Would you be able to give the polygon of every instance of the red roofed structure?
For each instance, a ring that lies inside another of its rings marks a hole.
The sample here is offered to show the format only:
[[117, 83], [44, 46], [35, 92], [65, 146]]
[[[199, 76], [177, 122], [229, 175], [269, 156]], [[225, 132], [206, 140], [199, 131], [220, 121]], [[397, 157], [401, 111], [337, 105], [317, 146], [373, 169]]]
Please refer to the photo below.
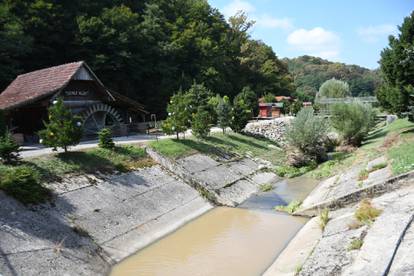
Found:
[[84, 130], [86, 136], [93, 136], [104, 127], [112, 127], [115, 132], [125, 132], [125, 125], [134, 122], [146, 121], [144, 116], [148, 113], [143, 105], [127, 97], [109, 90], [102, 83], [85, 62], [81, 61], [47, 68], [20, 75], [0, 94], [0, 109], [5, 111], [9, 127], [14, 133], [19, 133], [24, 136], [27, 142], [34, 142], [37, 138], [36, 132], [43, 128], [43, 121], [47, 119], [47, 108], [59, 97], [63, 98], [65, 105], [69, 107], [73, 113], [81, 115], [84, 120]]

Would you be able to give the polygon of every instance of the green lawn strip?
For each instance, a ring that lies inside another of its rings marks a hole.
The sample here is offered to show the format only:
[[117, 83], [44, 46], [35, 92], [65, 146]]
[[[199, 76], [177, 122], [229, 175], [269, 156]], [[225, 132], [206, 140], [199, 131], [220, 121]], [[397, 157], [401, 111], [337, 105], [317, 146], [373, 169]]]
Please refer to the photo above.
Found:
[[394, 175], [402, 174], [409, 171], [414, 170], [414, 140], [408, 140], [398, 145], [393, 147], [388, 150], [388, 155], [391, 160], [391, 168]]
[[[308, 173], [309, 175], [315, 178], [320, 179], [332, 176], [349, 167], [354, 164], [367, 162], [384, 154], [382, 147], [384, 141], [388, 135], [394, 135], [399, 134], [407, 140], [414, 136], [414, 123], [410, 122], [406, 119], [398, 119], [387, 126], [381, 125], [372, 131], [365, 141], [362, 146], [352, 153], [334, 153], [331, 160], [329, 160], [321, 164], [315, 169]], [[406, 156], [402, 161], [405, 165], [407, 167], [409, 163], [410, 154], [408, 150]], [[398, 165], [396, 161], [395, 166], [404, 166], [404, 164]], [[387, 164], [380, 164], [378, 169]], [[401, 171], [401, 169], [396, 169], [396, 171]], [[396, 173], [393, 168], [394, 174]], [[398, 155], [396, 159], [399, 159]]]
[[73, 173], [77, 174], [86, 173], [94, 173], [98, 172], [109, 173], [116, 170], [124, 172], [142, 167], [153, 165], [154, 163], [146, 154], [143, 148], [132, 146], [121, 146], [112, 150], [97, 148], [89, 150], [48, 155], [40, 157], [22, 160], [18, 165], [12, 166], [0, 165], [0, 189], [25, 204], [34, 204], [43, 202], [48, 199], [51, 193], [41, 183], [52, 181], [59, 181], [67, 174]]
[[144, 149], [136, 146], [123, 146], [121, 147], [116, 147], [114, 150], [98, 148], [82, 151], [70, 152], [44, 156], [25, 160], [23, 163], [38, 170], [43, 179], [48, 180], [52, 180], [69, 173], [91, 173], [100, 172], [109, 173], [116, 170], [124, 172], [146, 166], [151, 164], [150, 160], [147, 156]]
[[220, 156], [224, 153], [235, 154], [242, 156], [248, 155], [270, 161], [274, 164], [282, 164], [285, 159], [285, 154], [277, 145], [277, 144], [267, 139], [258, 138], [231, 132], [227, 134], [214, 133], [202, 141], [193, 137], [179, 140], [173, 139], [165, 139], [150, 142], [149, 146], [161, 154], [170, 158], [176, 159], [191, 155], [199, 152], [204, 154]]

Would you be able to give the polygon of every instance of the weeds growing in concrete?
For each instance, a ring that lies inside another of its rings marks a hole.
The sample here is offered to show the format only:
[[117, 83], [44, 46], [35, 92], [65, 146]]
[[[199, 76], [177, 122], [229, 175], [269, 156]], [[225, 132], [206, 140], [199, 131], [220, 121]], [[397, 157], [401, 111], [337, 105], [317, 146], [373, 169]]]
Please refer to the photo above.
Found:
[[354, 250], [358, 250], [362, 247], [363, 243], [363, 240], [359, 238], [355, 238], [357, 239], [353, 239], [349, 245], [347, 249], [348, 249], [348, 251]]
[[259, 189], [261, 190], [259, 191], [266, 192], [273, 190], [273, 185], [269, 183], [265, 183], [267, 184], [260, 184]]
[[329, 220], [329, 210], [330, 209], [326, 208], [322, 210], [319, 215], [319, 224], [322, 231], [324, 230]]
[[297, 209], [298, 210], [301, 205], [301, 202], [296, 200], [292, 201], [286, 206], [287, 205], [280, 205], [275, 207], [275, 210], [289, 213], [290, 214], [294, 213]]
[[382, 212], [383, 211], [372, 206], [371, 202], [369, 199], [365, 199], [360, 202], [359, 206], [355, 212], [354, 217], [360, 222], [367, 225], [371, 225], [375, 220]]

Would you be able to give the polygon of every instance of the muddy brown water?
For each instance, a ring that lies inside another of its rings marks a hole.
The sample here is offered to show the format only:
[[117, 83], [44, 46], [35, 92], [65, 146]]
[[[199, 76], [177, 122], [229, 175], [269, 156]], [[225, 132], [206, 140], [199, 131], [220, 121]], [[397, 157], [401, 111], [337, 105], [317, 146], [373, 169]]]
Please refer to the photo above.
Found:
[[[254, 207], [246, 206], [239, 208], [217, 207], [182, 227], [169, 235], [136, 253], [115, 266], [111, 272], [111, 276], [127, 276], [131, 275], [148, 276], [196, 276], [200, 275], [229, 276], [233, 275], [242, 276], [248, 276], [261, 275], [282, 251], [287, 244], [301, 228], [307, 220], [303, 218], [290, 216], [264, 208], [254, 208], [259, 206], [261, 197], [265, 206], [293, 199], [302, 199], [303, 195], [308, 193], [316, 185], [310, 181], [308, 186], [303, 185], [302, 181], [285, 181], [279, 182], [274, 191], [260, 194], [254, 198]], [[278, 188], [280, 195], [277, 194]]]

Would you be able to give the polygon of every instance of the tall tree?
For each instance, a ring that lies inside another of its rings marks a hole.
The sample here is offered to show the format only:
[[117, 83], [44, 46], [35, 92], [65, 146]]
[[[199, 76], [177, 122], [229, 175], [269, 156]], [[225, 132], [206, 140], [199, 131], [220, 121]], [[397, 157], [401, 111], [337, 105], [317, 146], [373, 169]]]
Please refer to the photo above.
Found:
[[377, 97], [383, 107], [388, 110], [393, 112], [400, 113], [407, 112], [413, 104], [414, 98], [414, 15], [413, 11], [411, 15], [405, 18], [402, 25], [398, 28], [400, 32], [398, 37], [392, 36], [389, 37], [389, 46], [382, 51], [380, 60], [381, 68], [384, 78], [384, 82], [380, 89], [377, 90]]

